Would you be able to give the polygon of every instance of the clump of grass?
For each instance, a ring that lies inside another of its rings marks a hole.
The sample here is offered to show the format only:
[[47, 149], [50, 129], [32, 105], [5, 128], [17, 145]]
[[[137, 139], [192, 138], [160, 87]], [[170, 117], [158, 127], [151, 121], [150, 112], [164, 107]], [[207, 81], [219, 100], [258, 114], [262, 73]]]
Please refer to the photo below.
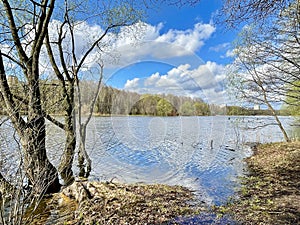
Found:
[[237, 220], [246, 224], [300, 224], [300, 142], [293, 142], [291, 143], [278, 143], [259, 145], [255, 151], [253, 156], [246, 160], [249, 168], [249, 175], [243, 178], [242, 187], [239, 193], [239, 199], [230, 202], [225, 206], [217, 208], [217, 212], [224, 214], [231, 214]]

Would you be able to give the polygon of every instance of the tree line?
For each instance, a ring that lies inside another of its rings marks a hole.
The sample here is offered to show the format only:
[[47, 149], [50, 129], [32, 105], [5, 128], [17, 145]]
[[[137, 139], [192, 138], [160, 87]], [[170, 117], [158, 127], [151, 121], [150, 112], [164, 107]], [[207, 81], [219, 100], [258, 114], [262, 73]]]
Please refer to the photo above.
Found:
[[[141, 94], [111, 87], [112, 86], [101, 85], [98, 95], [95, 102], [95, 106], [93, 110], [93, 115], [97, 116], [118, 115], [136, 115], [159, 116], [199, 116], [222, 115], [252, 116], [259, 115], [272, 115], [272, 111], [268, 109], [256, 109], [237, 106], [223, 106], [205, 103], [201, 98], [195, 98], [184, 96], [178, 96], [170, 94]], [[57, 80], [46, 80], [40, 81], [41, 91], [41, 100], [45, 110], [52, 115], [61, 115], [64, 113], [63, 102], [64, 100], [62, 90]], [[88, 113], [91, 97], [98, 87], [95, 81], [82, 81], [80, 85], [82, 94], [82, 110], [83, 115]], [[22, 100], [25, 96], [21, 98], [18, 93], [26, 93], [26, 85], [22, 84], [17, 78], [11, 77], [9, 83], [11, 87], [12, 93], [22, 112], [25, 116], [27, 113], [27, 105]], [[276, 110], [276, 114], [281, 115], [297, 115], [298, 111], [296, 107], [284, 107], [280, 110]], [[0, 113], [5, 116], [5, 111], [3, 105], [3, 99], [0, 97]]]
[[187, 116], [205, 116], [210, 115], [209, 105], [199, 98], [194, 98], [182, 96], [178, 96], [170, 94], [140, 94], [133, 92], [129, 92], [124, 90], [120, 90], [110, 87], [105, 86], [101, 88], [95, 107], [95, 113], [101, 115], [109, 114], [120, 115], [139, 115], [162, 116], [176, 116], [180, 115]]
[[[206, 116], [211, 115], [210, 106], [201, 99], [182, 96], [178, 96], [170, 94], [141, 94], [118, 89], [105, 85], [101, 85], [98, 95], [95, 102], [95, 106], [93, 110], [93, 115], [138, 115], [161, 116], [176, 116], [180, 115], [187, 116]], [[41, 96], [41, 101], [46, 112], [52, 115], [61, 115], [64, 113], [63, 94], [63, 90], [58, 81], [56, 80], [40, 80]], [[25, 96], [19, 96], [26, 93], [26, 85], [18, 80], [17, 78], [10, 78], [15, 80], [10, 83], [12, 94], [21, 109], [22, 114], [26, 115], [28, 112], [28, 108], [24, 101], [21, 100], [25, 98]], [[81, 94], [83, 114], [87, 114], [91, 97], [97, 88], [96, 82], [92, 81], [84, 81], [80, 84], [82, 95]], [[2, 104], [0, 106], [0, 112], [5, 116], [5, 109]], [[1, 103], [3, 103], [3, 99], [0, 98]]]

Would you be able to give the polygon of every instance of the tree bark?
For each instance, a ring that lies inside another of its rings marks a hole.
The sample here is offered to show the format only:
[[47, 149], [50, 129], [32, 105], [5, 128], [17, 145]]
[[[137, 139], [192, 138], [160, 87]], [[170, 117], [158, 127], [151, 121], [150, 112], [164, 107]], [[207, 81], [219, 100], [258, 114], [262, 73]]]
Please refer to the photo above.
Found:
[[5, 108], [21, 140], [21, 144], [23, 149], [25, 171], [29, 181], [32, 185], [36, 194], [40, 194], [58, 192], [61, 186], [59, 182], [58, 174], [56, 169], [47, 158], [45, 141], [46, 139], [45, 120], [43, 114], [39, 84], [39, 59], [40, 53], [48, 26], [54, 7], [55, 0], [43, 0], [39, 5], [39, 18], [34, 22], [35, 30], [35, 36], [31, 44], [31, 52], [27, 55], [18, 32], [19, 28], [15, 22], [15, 16], [10, 4], [7, 0], [3, 0], [2, 2], [8, 22], [10, 31], [13, 39], [11, 44], [16, 50], [18, 55], [14, 62], [19, 62], [18, 65], [22, 69], [23, 73], [27, 80], [28, 98], [27, 106], [28, 110], [27, 122], [20, 115], [20, 110], [15, 103], [6, 78], [6, 74], [1, 51], [0, 52], [0, 90], [5, 102]]
[[[86, 150], [86, 130], [87, 124], [82, 124], [80, 127], [80, 142], [78, 154], [78, 162], [79, 172], [79, 176], [82, 177], [88, 178], [90, 174], [92, 167], [91, 168], [92, 162]], [[86, 160], [86, 164], [85, 166], [85, 162]]]
[[64, 181], [65, 185], [70, 185], [74, 180], [74, 178], [72, 168], [76, 145], [75, 119], [75, 115], [74, 91], [74, 87], [73, 80], [70, 80], [65, 88], [66, 88], [65, 98], [65, 102], [63, 102], [65, 109], [66, 114], [65, 115], [65, 132], [66, 136], [65, 147], [62, 159], [60, 163], [59, 169], [61, 176]]
[[46, 138], [45, 127], [45, 121], [42, 115], [41, 106], [39, 97], [40, 97], [38, 82], [32, 80], [27, 84], [31, 87], [28, 95], [30, 96], [28, 104], [28, 112], [27, 123], [20, 115], [19, 110], [15, 104], [6, 78], [4, 66], [0, 50], [0, 90], [5, 103], [7, 113], [21, 139], [21, 143], [23, 148], [26, 173], [29, 180], [40, 192], [51, 193], [59, 191], [60, 185], [57, 172], [54, 166], [50, 162], [47, 157], [45, 143]]

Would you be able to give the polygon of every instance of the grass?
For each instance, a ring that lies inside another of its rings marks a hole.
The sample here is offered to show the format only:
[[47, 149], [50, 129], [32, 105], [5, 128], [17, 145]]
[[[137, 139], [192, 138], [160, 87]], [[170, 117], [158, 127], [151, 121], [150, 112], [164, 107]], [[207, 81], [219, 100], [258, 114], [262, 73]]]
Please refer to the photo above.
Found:
[[239, 198], [228, 203], [227, 205], [215, 208], [217, 212], [223, 214], [231, 214], [235, 219], [243, 224], [294, 224], [300, 224], [300, 142], [293, 142], [291, 143], [276, 143], [260, 145], [254, 150], [254, 155], [246, 160], [248, 165], [249, 174], [242, 179], [242, 187], [239, 193]]
[[[32, 224], [62, 224], [66, 225], [71, 224], [121, 224], [166, 224], [173, 219], [182, 216], [193, 215], [205, 210], [205, 207], [196, 202], [194, 194], [186, 188], [179, 186], [171, 186], [159, 184], [145, 185], [147, 184], [126, 184], [107, 182], [95, 182], [79, 181], [62, 191], [61, 193], [55, 194], [53, 198], [46, 203], [47, 207], [44, 208], [44, 214], [40, 214]], [[77, 195], [81, 192], [81, 196]], [[47, 208], [50, 210], [45, 210]]]

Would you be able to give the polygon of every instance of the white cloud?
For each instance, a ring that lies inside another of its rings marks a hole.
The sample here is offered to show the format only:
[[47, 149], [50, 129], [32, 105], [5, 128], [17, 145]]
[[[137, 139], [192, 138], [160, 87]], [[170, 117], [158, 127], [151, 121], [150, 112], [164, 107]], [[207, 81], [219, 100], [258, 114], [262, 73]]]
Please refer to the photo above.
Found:
[[139, 85], [139, 78], [135, 78], [132, 80], [127, 80], [127, 81], [124, 87], [126, 88], [124, 89], [133, 89], [138, 87]]
[[[193, 68], [188, 64], [184, 64], [177, 67], [173, 68], [164, 74], [155, 73], [148, 77], [144, 78], [144, 82], [137, 83], [136, 78], [130, 81], [128, 81], [124, 87], [126, 90], [135, 91], [142, 93], [169, 93], [177, 95], [185, 96], [200, 97], [210, 103], [218, 103], [223, 104], [225, 100], [225, 92], [224, 88], [225, 74], [225, 67], [214, 62], [208, 61], [206, 64], [198, 66], [197, 68]], [[134, 86], [130, 85], [132, 81], [135, 85]]]
[[155, 84], [160, 78], [160, 76], [158, 72], [155, 73], [150, 76], [150, 77], [145, 80], [144, 85], [145, 86], [151, 86]]
[[225, 48], [225, 50], [229, 48], [230, 47], [230, 43], [226, 42], [227, 43], [223, 43], [209, 48], [210, 51], [219, 52], [224, 50]]
[[[152, 58], [150, 59], [159, 60], [177, 57], [182, 57], [192, 55], [202, 47], [207, 39], [214, 33], [216, 28], [210, 24], [196, 23], [192, 29], [182, 30], [173, 29], [163, 33], [162, 29], [164, 25], [160, 23], [154, 26], [143, 22], [139, 22], [131, 26], [121, 28], [119, 34], [109, 32], [99, 45], [102, 51], [99, 53], [98, 49], [93, 50], [86, 59], [85, 67], [87, 68], [95, 66], [97, 61], [101, 58], [105, 63], [105, 68], [115, 68], [133, 63], [142, 60]], [[83, 21], [78, 21], [74, 29], [75, 42], [75, 54], [79, 62], [85, 53], [94, 41], [102, 35], [104, 31], [99, 25], [91, 25]], [[65, 51], [67, 63], [71, 64], [72, 60], [71, 53], [71, 37], [66, 27], [65, 30], [65, 37], [63, 41], [63, 48]], [[52, 41], [56, 41], [58, 37], [58, 32], [61, 22], [53, 19], [49, 25], [49, 36]], [[45, 66], [49, 63], [46, 56], [41, 60]], [[57, 54], [58, 50], [54, 48], [53, 51]]]
[[[181, 30], [170, 30], [165, 33], [161, 33], [163, 26], [162, 22], [155, 26], [144, 23], [140, 23], [121, 31], [120, 38], [116, 42], [114, 46], [115, 51], [118, 51], [120, 56], [119, 61], [120, 64], [129, 64], [145, 58], [164, 59], [168, 58], [185, 56], [193, 54], [202, 47], [207, 39], [214, 33], [216, 28], [210, 24], [206, 24], [198, 23], [194, 25], [193, 29]], [[128, 32], [129, 29], [132, 32]], [[138, 34], [138, 38], [136, 38]]]
[[155, 40], [155, 41], [160, 42], [165, 42], [174, 44], [175, 46], [179, 46], [187, 50], [187, 51], [194, 52], [204, 45], [204, 40], [208, 39], [215, 30], [215, 28], [210, 24], [206, 24], [198, 23], [194, 25], [194, 29], [190, 29], [182, 31], [183, 30], [170, 30], [165, 34], [163, 34], [156, 39]]

